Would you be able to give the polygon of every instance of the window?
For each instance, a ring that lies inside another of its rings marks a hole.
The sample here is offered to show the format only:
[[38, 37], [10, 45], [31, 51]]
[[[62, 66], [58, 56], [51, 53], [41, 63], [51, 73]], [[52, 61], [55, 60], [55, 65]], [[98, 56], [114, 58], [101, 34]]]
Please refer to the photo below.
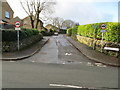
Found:
[[9, 13], [8, 11], [5, 11], [5, 16], [6, 18], [10, 18]]

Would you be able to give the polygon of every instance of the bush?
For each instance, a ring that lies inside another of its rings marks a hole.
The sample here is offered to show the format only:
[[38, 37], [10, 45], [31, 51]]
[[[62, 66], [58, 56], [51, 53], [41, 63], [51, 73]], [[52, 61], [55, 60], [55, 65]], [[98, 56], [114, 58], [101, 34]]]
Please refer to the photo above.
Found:
[[[114, 22], [107, 22], [103, 24], [106, 24], [106, 30], [105, 28], [106, 32], [104, 34], [104, 40], [107, 41], [116, 42], [120, 42], [120, 22], [119, 24]], [[75, 27], [67, 30], [67, 34], [69, 35], [78, 33], [77, 34], [79, 35], [88, 37], [93, 38], [94, 36], [94, 29], [92, 27], [93, 24], [89, 24], [85, 25], [81, 25], [77, 27], [79, 28]], [[95, 33], [95, 37], [98, 39], [101, 39], [102, 37], [102, 33], [99, 31], [101, 30], [100, 25], [104, 23], [96, 23], [93, 25], [96, 25]]]
[[17, 39], [17, 31], [13, 30], [2, 30], [2, 41], [16, 41]]
[[59, 34], [66, 34], [67, 30], [64, 29], [60, 29]]
[[72, 34], [72, 28], [69, 28], [69, 30], [68, 28], [66, 32], [68, 36], [71, 36]]
[[40, 33], [44, 36], [50, 36], [54, 34], [54, 31], [53, 30], [49, 30], [51, 31], [49, 32], [45, 30], [41, 30]]
[[30, 29], [22, 28], [22, 30], [26, 35], [28, 37], [34, 35], [38, 35], [39, 33], [40, 32], [36, 29]]
[[[5, 29], [7, 30], [2, 30], [2, 41], [8, 41], [6, 42], [16, 41], [17, 39], [17, 31], [15, 30], [9, 30]], [[20, 40], [24, 39], [28, 37], [30, 37], [34, 35], [38, 35], [39, 33], [39, 31], [37, 30], [32, 29], [28, 29], [22, 28], [23, 29], [19, 31], [19, 36]]]

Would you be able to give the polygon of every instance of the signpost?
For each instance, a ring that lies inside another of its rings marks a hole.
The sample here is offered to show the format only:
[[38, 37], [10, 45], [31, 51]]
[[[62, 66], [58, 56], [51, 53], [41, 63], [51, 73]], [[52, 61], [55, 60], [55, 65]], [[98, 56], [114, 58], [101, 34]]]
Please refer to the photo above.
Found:
[[16, 22], [15, 23], [15, 30], [17, 30], [17, 34], [18, 46], [18, 52], [19, 50], [19, 34], [20, 26], [20, 22], [18, 21]]
[[93, 34], [94, 36], [93, 47], [94, 50], [95, 48], [95, 35], [96, 25], [93, 24], [92, 26], [94, 30]]
[[106, 27], [106, 25], [105, 24], [101, 24], [101, 26], [100, 26], [102, 30], [99, 31], [102, 32], [102, 36], [101, 45], [101, 52], [103, 52], [103, 45], [104, 33], [107, 31], [103, 29], [107, 28]]

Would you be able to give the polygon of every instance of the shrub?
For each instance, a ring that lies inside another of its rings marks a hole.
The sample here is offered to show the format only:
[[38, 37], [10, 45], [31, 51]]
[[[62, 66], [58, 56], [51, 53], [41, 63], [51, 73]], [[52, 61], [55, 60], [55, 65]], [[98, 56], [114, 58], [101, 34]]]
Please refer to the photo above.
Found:
[[[2, 41], [8, 41], [9, 42], [18, 40], [17, 39], [17, 31], [15, 30], [9, 30], [5, 29], [7, 30], [2, 30]], [[22, 28], [19, 32], [19, 38], [20, 40], [24, 39], [28, 37], [30, 37], [34, 35], [38, 35], [39, 33], [39, 31], [38, 30], [28, 29]]]
[[22, 32], [23, 30], [24, 32], [25, 33], [27, 37], [34, 35], [38, 35], [39, 33], [40, 32], [36, 29], [30, 29], [22, 28]]
[[2, 30], [2, 41], [16, 41], [17, 39], [17, 31], [13, 30]]
[[54, 31], [53, 30], [49, 30], [51, 31], [49, 32], [45, 30], [41, 30], [40, 33], [44, 36], [50, 36], [54, 34]]
[[[106, 32], [104, 34], [104, 40], [107, 41], [116, 42], [120, 42], [120, 22], [119, 24], [114, 22], [107, 22], [103, 24], [106, 24], [106, 30], [105, 28]], [[67, 30], [67, 34], [69, 35], [78, 33], [77, 34], [79, 35], [88, 37], [93, 38], [94, 36], [94, 29], [92, 27], [93, 24], [89, 24], [85, 25], [81, 25], [77, 27], [79, 28], [75, 27]], [[101, 30], [100, 25], [104, 23], [95, 23], [96, 27], [95, 32], [95, 36], [97, 39], [101, 39], [102, 37], [102, 33], [99, 31]]]
[[60, 29], [59, 34], [66, 34], [66, 31], [68, 30], [62, 29]]
[[71, 36], [72, 34], [72, 28], [69, 28], [69, 30], [68, 28], [66, 32], [68, 36]]

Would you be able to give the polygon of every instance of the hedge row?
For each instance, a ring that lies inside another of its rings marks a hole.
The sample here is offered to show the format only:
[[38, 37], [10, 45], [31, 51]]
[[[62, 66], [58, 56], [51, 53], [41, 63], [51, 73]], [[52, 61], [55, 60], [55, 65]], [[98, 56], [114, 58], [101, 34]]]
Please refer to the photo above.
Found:
[[52, 28], [49, 32], [46, 30], [41, 30], [40, 33], [44, 36], [50, 36], [54, 34], [55, 30], [52, 30]]
[[66, 34], [66, 29], [60, 29], [59, 34]]
[[[15, 30], [9, 30], [5, 29], [7, 30], [2, 30], [2, 41], [8, 41], [8, 42], [12, 41], [16, 41], [17, 39], [17, 31]], [[20, 40], [24, 39], [28, 37], [30, 37], [34, 35], [38, 35], [39, 33], [39, 31], [37, 30], [32, 29], [28, 29], [22, 28], [23, 29], [19, 31]]]
[[[103, 24], [106, 24], [106, 30], [105, 28], [106, 32], [104, 34], [104, 40], [107, 41], [116, 42], [120, 42], [120, 22], [119, 24], [114, 22], [107, 22]], [[92, 26], [93, 24], [89, 24], [85, 25], [76, 26], [73, 28], [71, 28], [67, 30], [67, 34], [70, 35], [78, 34], [79, 35], [88, 37], [93, 38], [94, 36], [94, 30]], [[94, 25], [96, 25], [95, 32], [95, 38], [97, 39], [101, 39], [102, 37], [102, 33], [99, 31], [101, 30], [100, 25], [104, 23], [95, 23]]]

